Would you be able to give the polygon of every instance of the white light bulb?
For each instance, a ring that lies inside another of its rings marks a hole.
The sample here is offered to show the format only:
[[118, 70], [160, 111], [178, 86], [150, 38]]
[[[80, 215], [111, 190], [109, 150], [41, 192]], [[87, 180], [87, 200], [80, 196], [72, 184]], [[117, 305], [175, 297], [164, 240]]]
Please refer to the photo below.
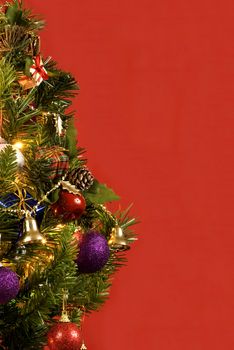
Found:
[[16, 158], [18, 167], [23, 167], [25, 162], [24, 159], [24, 157], [21, 151], [14, 145], [13, 146], [9, 144], [7, 144], [7, 143], [1, 136], [0, 139], [0, 152], [6, 148], [4, 147], [11, 146], [16, 152]]

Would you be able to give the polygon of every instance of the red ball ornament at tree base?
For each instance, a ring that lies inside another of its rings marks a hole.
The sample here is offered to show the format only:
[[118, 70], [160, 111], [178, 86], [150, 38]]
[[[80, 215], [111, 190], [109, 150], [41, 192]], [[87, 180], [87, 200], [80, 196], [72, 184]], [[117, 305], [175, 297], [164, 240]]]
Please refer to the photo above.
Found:
[[48, 333], [47, 337], [48, 341], [47, 346], [49, 350], [80, 350], [80, 349], [82, 342], [81, 332], [79, 328], [78, 328], [76, 324], [69, 322], [60, 322], [52, 326], [52, 327]]

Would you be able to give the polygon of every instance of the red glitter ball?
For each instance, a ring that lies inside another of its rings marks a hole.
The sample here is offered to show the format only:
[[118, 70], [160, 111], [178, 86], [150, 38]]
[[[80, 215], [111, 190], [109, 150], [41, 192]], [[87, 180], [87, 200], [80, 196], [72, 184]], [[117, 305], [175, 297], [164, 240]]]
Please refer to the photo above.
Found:
[[49, 347], [49, 350], [80, 350], [80, 347], [82, 343], [81, 333], [79, 329], [76, 324], [69, 322], [61, 322], [56, 324], [52, 327], [48, 333], [47, 338], [48, 338], [48, 342], [47, 346]]
[[71, 193], [66, 190], [61, 190], [59, 194], [58, 206], [62, 208], [64, 220], [72, 220], [80, 218], [84, 212], [86, 207], [86, 203], [84, 197], [80, 194], [75, 194]]

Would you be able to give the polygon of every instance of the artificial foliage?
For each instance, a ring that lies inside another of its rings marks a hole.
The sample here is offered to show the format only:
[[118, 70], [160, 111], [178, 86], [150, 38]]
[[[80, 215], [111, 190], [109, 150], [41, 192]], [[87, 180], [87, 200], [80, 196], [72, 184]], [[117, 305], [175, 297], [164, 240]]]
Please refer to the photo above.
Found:
[[[0, 265], [0, 349], [11, 350], [44, 349], [49, 347], [47, 335], [56, 325], [61, 314], [65, 290], [67, 294], [66, 310], [70, 319], [80, 330], [84, 327], [83, 323], [84, 315], [98, 309], [108, 299], [112, 276], [126, 261], [125, 251], [135, 239], [131, 227], [135, 222], [134, 218], [129, 217], [129, 209], [112, 214], [107, 208], [109, 202], [120, 199], [111, 188], [102, 183], [89, 171], [82, 147], [77, 144], [74, 122], [75, 114], [71, 110], [72, 99], [79, 91], [79, 86], [72, 75], [59, 69], [56, 62], [50, 57], [42, 57], [39, 32], [43, 28], [44, 22], [40, 17], [35, 16], [18, 0], [13, 0], [2, 5], [0, 12]], [[87, 348], [80, 338], [81, 349]]]

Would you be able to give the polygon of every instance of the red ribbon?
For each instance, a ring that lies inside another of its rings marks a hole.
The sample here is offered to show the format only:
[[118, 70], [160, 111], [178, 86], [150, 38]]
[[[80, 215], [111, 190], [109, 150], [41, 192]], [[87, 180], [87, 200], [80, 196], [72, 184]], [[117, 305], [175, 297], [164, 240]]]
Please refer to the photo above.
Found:
[[41, 56], [39, 55], [38, 54], [35, 58], [35, 64], [32, 65], [31, 68], [36, 70], [35, 71], [33, 74], [33, 76], [38, 73], [41, 77], [43, 80], [47, 80], [49, 77], [45, 69], [43, 64], [41, 64]]

